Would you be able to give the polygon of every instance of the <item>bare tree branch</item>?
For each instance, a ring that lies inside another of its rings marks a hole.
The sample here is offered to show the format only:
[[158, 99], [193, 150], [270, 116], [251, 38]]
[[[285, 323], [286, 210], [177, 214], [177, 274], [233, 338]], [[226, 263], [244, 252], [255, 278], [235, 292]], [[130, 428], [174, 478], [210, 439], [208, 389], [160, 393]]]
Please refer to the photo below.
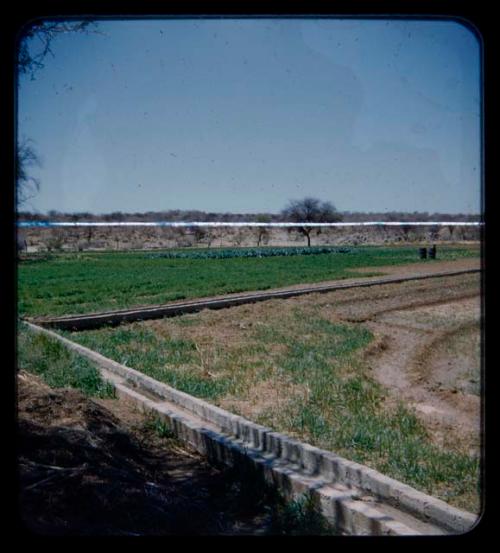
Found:
[[37, 72], [44, 67], [47, 55], [54, 56], [51, 46], [55, 38], [66, 33], [73, 33], [78, 32], [103, 34], [97, 30], [96, 23], [91, 20], [83, 20], [81, 21], [40, 21], [33, 23], [31, 27], [27, 30], [21, 40], [18, 55], [18, 67], [20, 74], [30, 74], [33, 81]]
[[[43, 69], [45, 60], [48, 55], [54, 56], [51, 46], [55, 38], [63, 34], [79, 32], [103, 34], [96, 29], [96, 23], [90, 19], [74, 21], [38, 21], [34, 23], [25, 32], [19, 44], [18, 59], [18, 69], [20, 74], [31, 74], [31, 80], [35, 79], [36, 72]], [[39, 179], [29, 175], [29, 168], [33, 166], [41, 166], [39, 157], [34, 148], [31, 140], [25, 139], [16, 145], [16, 182], [17, 204], [21, 205], [33, 197], [39, 189], [40, 185]]]
[[34, 166], [41, 167], [41, 161], [32, 144], [31, 139], [25, 139], [17, 144], [15, 175], [17, 187], [17, 204], [21, 205], [33, 197], [39, 189], [40, 185], [39, 179], [30, 175], [28, 169]]

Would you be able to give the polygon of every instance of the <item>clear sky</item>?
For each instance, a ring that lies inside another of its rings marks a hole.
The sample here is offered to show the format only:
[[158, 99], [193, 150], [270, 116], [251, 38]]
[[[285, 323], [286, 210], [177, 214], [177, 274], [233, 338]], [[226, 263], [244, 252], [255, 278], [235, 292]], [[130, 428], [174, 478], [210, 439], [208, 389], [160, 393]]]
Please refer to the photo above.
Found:
[[41, 212], [56, 211], [127, 212], [190, 209], [247, 213], [280, 211], [289, 201], [309, 195], [331, 202], [341, 211], [413, 211], [478, 213], [481, 208], [480, 98], [480, 44], [469, 28], [452, 21], [306, 19], [198, 20], [171, 20], [99, 21], [99, 34], [66, 34], [56, 39], [42, 69], [34, 79], [20, 75], [18, 99], [18, 137], [32, 139], [43, 165], [31, 172], [41, 180], [40, 192], [21, 208]]

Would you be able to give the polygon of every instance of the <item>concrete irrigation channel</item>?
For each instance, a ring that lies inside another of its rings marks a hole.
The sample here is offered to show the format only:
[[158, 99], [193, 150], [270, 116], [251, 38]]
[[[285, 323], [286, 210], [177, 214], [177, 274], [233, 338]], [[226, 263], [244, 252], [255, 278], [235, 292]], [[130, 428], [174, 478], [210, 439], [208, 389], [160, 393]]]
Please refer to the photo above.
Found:
[[[289, 498], [309, 492], [321, 507], [322, 512], [339, 533], [349, 535], [423, 535], [460, 534], [466, 532], [475, 525], [478, 515], [455, 508], [440, 500], [358, 463], [352, 462], [333, 453], [296, 440], [171, 387], [70, 340], [38, 324], [27, 322], [28, 326], [35, 332], [47, 335], [61, 342], [67, 347], [94, 362], [100, 369], [103, 377], [114, 385], [119, 398], [130, 402], [164, 420], [177, 437], [213, 462], [229, 465], [245, 465], [258, 471], [267, 482], [277, 487]], [[261, 294], [250, 294], [230, 299], [235, 305], [272, 298], [349, 288], [479, 272], [477, 269], [415, 276], [377, 279], [353, 284], [306, 288]], [[181, 306], [188, 306], [188, 312], [214, 306], [214, 299], [174, 305], [175, 314], [184, 312]], [[147, 318], [165, 316], [161, 309], [147, 311]], [[119, 314], [135, 315], [134, 321], [143, 317], [141, 310], [130, 310]], [[233, 304], [216, 299], [215, 308], [222, 308]], [[75, 318], [65, 318], [66, 323], [73, 322], [64, 328], [73, 328]], [[57, 326], [54, 319], [49, 324]]]
[[53, 317], [25, 318], [25, 320], [41, 326], [66, 330], [85, 330], [98, 328], [106, 325], [110, 326], [128, 322], [174, 316], [200, 311], [204, 309], [218, 309], [275, 299], [284, 299], [314, 293], [324, 293], [352, 288], [356, 288], [399, 283], [467, 274], [472, 273], [479, 273], [481, 269], [468, 269], [459, 271], [437, 272], [408, 276], [396, 276], [384, 278], [366, 278], [347, 283], [340, 283], [291, 288], [265, 292], [247, 293], [238, 295], [234, 294], [222, 297], [171, 303], [163, 305], [143, 307], [134, 309], [117, 310], [81, 315]]
[[322, 512], [339, 533], [349, 535], [425, 535], [460, 534], [466, 532], [475, 525], [478, 515], [455, 508], [440, 500], [358, 463], [352, 462], [333, 453], [296, 440], [182, 392], [63, 337], [43, 326], [78, 329], [89, 328], [88, 324], [108, 324], [111, 316], [115, 324], [124, 321], [161, 317], [209, 308], [220, 308], [268, 299], [363, 286], [368, 286], [480, 272], [475, 269], [413, 276], [377, 279], [355, 283], [320, 286], [237, 296], [232, 298], [189, 302], [145, 310], [132, 310], [78, 317], [63, 317], [44, 321], [43, 325], [27, 322], [30, 328], [60, 341], [67, 347], [94, 362], [100, 369], [104, 378], [113, 384], [119, 398], [133, 403], [146, 412], [151, 412], [165, 421], [176, 436], [210, 460], [228, 465], [246, 465], [258, 471], [266, 481], [277, 487], [290, 498], [309, 492], [321, 507]]
[[65, 346], [92, 361], [100, 368], [103, 378], [113, 384], [119, 398], [132, 402], [145, 412], [151, 412], [165, 421], [176, 436], [210, 460], [228, 465], [245, 464], [258, 471], [267, 482], [278, 487], [290, 498], [309, 492], [317, 500], [323, 514], [339, 533], [350, 535], [430, 535], [459, 534], [469, 531], [475, 524], [479, 516], [455, 508], [440, 500], [425, 494], [365, 466], [345, 459], [335, 454], [301, 442], [245, 419], [162, 383], [42, 327], [27, 323], [34, 332], [42, 333], [62, 342]]

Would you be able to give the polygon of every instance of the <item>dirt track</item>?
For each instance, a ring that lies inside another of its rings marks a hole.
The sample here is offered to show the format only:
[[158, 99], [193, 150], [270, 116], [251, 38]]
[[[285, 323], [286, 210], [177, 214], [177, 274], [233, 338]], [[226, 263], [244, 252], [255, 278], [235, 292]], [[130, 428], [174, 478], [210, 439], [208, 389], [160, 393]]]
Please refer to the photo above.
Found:
[[[367, 354], [367, 358], [376, 377], [391, 393], [394, 398], [402, 399], [415, 408], [437, 441], [448, 448], [462, 444], [473, 453], [478, 455], [480, 444], [480, 367], [481, 363], [480, 342], [480, 296], [473, 290], [478, 287], [477, 278], [455, 283], [458, 289], [455, 295], [444, 300], [434, 299], [434, 290], [420, 290], [418, 304], [413, 303], [409, 298], [397, 307], [371, 315], [369, 320], [365, 323], [376, 336], [375, 344]], [[446, 295], [452, 296], [451, 282]], [[427, 297], [430, 301], [423, 305], [421, 301]]]
[[[375, 376], [389, 391], [394, 400], [402, 400], [413, 406], [432, 434], [436, 442], [448, 447], [463, 446], [474, 454], [479, 454], [481, 426], [480, 416], [481, 368], [481, 317], [480, 274], [472, 274], [424, 281], [385, 285], [377, 287], [336, 292], [325, 296], [315, 295], [315, 301], [325, 306], [319, 312], [326, 318], [364, 324], [375, 334], [375, 340], [365, 355]], [[383, 271], [392, 274], [414, 274], [430, 267], [437, 272], [462, 268], [470, 268], [479, 262], [472, 260], [432, 264], [424, 263], [392, 268]]]

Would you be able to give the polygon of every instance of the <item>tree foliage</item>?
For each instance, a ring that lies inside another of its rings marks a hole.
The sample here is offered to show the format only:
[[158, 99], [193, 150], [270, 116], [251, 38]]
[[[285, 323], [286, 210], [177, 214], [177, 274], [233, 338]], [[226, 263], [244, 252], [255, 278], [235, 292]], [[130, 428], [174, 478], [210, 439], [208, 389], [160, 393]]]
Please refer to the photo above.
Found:
[[[321, 202], [318, 198], [306, 197], [300, 200], [292, 200], [282, 211], [282, 217], [287, 222], [310, 223], [337, 222], [342, 220], [342, 216], [331, 202]], [[307, 242], [309, 247], [311, 246], [311, 234], [314, 228], [306, 225], [298, 225], [295, 229], [307, 238]], [[316, 234], [321, 234], [321, 228], [316, 228]]]

